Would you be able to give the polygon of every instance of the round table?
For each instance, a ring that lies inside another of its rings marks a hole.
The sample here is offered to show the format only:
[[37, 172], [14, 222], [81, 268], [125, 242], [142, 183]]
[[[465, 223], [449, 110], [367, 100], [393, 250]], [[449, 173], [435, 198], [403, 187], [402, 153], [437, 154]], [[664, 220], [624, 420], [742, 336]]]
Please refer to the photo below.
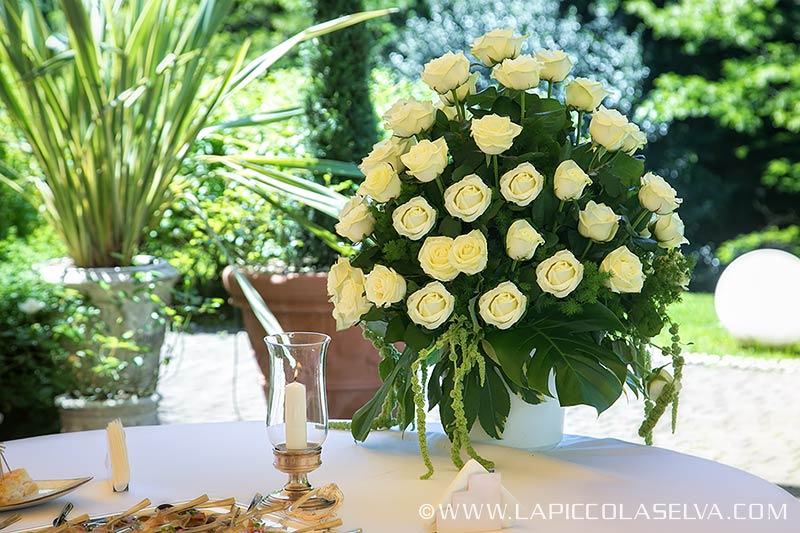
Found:
[[[477, 452], [493, 460], [505, 486], [519, 501], [515, 531], [560, 532], [667, 532], [680, 528], [680, 532], [800, 532], [800, 503], [779, 487], [737, 469], [671, 451], [614, 440], [567, 436], [557, 449], [534, 453], [496, 446], [476, 445]], [[73, 516], [85, 512], [96, 515], [120, 511], [147, 497], [155, 503], [190, 499], [207, 492], [213, 499], [232, 496], [245, 503], [258, 491], [265, 493], [281, 486], [286, 478], [272, 467], [272, 454], [263, 422], [229, 423], [126, 428], [132, 475], [129, 492], [116, 494], [111, 491], [106, 466], [107, 441], [103, 430], [46, 436], [8, 442], [6, 455], [13, 466], [26, 467], [34, 479], [72, 478], [90, 475], [96, 479], [65, 498], [24, 511], [24, 518], [13, 530], [46, 524], [52, 520], [67, 499], [75, 504]], [[313, 484], [336, 482], [345, 493], [345, 504], [339, 515], [344, 519], [343, 531], [362, 527], [365, 533], [404, 533], [429, 530], [418, 514], [423, 504], [435, 504], [458, 472], [449, 460], [449, 443], [441, 433], [429, 433], [429, 441], [436, 472], [431, 480], [422, 481], [417, 478], [424, 472], [415, 433], [373, 432], [365, 443], [355, 443], [349, 433], [332, 430], [323, 448], [323, 466], [309, 476]]]

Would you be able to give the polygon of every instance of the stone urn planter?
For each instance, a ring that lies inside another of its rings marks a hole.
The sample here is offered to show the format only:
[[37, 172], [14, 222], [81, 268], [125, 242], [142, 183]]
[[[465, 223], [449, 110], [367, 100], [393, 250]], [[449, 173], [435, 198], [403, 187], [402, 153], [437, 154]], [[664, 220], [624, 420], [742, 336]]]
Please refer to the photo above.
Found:
[[107, 326], [109, 335], [119, 336], [128, 331], [136, 332], [131, 340], [141, 351], [118, 349], [114, 355], [119, 359], [130, 364], [120, 372], [119, 380], [109, 385], [113, 388], [118, 386], [122, 393], [120, 397], [107, 400], [59, 397], [56, 402], [61, 418], [63, 431], [71, 431], [104, 428], [108, 422], [120, 416], [126, 425], [142, 425], [157, 424], [158, 397], [155, 393], [160, 369], [160, 354], [165, 335], [166, 325], [152, 316], [159, 306], [149, 298], [153, 293], [165, 304], [170, 304], [172, 288], [178, 277], [178, 271], [165, 261], [148, 256], [137, 256], [130, 267], [84, 268], [74, 267], [69, 259], [60, 259], [38, 266], [43, 280], [80, 291], [100, 312], [99, 319]]
[[[326, 289], [327, 273], [301, 273], [275, 274], [253, 271], [244, 271], [247, 278], [260, 295], [286, 331], [305, 331], [325, 333], [331, 337], [326, 363], [326, 374], [329, 417], [334, 418], [350, 418], [352, 414], [372, 397], [381, 384], [378, 372], [379, 355], [370, 342], [363, 338], [359, 327], [353, 327], [343, 331], [337, 331]], [[223, 283], [230, 296], [231, 303], [242, 310], [245, 327], [262, 375], [262, 385], [268, 393], [269, 359], [264, 339], [266, 334], [251, 309], [241, 290], [231, 267], [227, 267], [223, 274]]]
[[109, 421], [119, 418], [124, 426], [155, 425], [159, 423], [157, 413], [158, 403], [160, 398], [156, 393], [151, 396], [101, 400], [94, 400], [83, 398], [72, 398], [66, 395], [56, 396], [55, 403], [59, 411], [62, 432], [80, 431], [105, 428]]

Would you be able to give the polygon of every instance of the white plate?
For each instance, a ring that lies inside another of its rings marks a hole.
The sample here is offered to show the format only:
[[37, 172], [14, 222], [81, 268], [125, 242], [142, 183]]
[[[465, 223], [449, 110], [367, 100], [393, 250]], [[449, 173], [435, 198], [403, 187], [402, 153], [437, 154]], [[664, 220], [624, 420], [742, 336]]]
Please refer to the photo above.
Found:
[[34, 480], [38, 487], [38, 491], [30, 495], [23, 500], [12, 504], [4, 505], [0, 505], [0, 512], [12, 511], [38, 505], [58, 498], [70, 492], [87, 483], [93, 479], [92, 477], [86, 477], [82, 478], [57, 480]]

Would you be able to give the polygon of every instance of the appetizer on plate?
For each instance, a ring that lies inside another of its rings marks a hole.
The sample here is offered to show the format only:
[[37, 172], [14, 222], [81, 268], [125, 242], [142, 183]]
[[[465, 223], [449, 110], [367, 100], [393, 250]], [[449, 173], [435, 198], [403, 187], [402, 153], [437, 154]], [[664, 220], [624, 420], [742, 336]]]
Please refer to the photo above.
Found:
[[31, 479], [26, 470], [21, 468], [12, 470], [5, 457], [5, 445], [0, 442], [0, 506], [12, 504], [19, 502], [38, 491], [36, 483]]
[[20, 502], [38, 491], [37, 484], [31, 479], [26, 470], [21, 468], [7, 471], [4, 472], [2, 466], [0, 466], [0, 505], [8, 505]]

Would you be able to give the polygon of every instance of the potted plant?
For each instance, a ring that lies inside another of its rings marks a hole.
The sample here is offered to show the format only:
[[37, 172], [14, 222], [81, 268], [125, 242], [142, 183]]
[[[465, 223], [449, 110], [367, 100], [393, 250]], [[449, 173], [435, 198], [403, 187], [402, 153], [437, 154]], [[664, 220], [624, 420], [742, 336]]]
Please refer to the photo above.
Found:
[[[360, 248], [334, 265], [336, 282], [329, 285], [339, 327], [361, 323], [382, 354], [381, 371], [384, 382], [376, 396], [353, 416], [352, 432], [357, 441], [366, 439], [372, 427], [397, 423], [404, 429], [415, 421], [428, 478], [433, 472], [426, 446], [425, 409], [436, 407], [451, 443], [453, 463], [462, 466], [462, 452], [489, 466], [470, 445], [477, 425], [492, 439], [502, 439], [508, 431], [535, 428], [544, 421], [535, 408], [550, 396], [563, 406], [587, 404], [602, 412], [618, 399], [626, 387], [645, 400], [645, 420], [639, 432], [649, 443], [654, 424], [671, 404], [674, 421], [683, 362], [676, 328], [665, 311], [687, 284], [690, 263], [678, 250], [685, 241], [676, 192], [662, 177], [645, 172], [645, 159], [638, 154], [647, 137], [622, 115], [600, 105], [607, 93], [602, 84], [580, 77], [566, 83], [566, 102], [550, 96], [553, 84], [564, 81], [573, 63], [563, 52], [547, 50], [521, 56], [524, 39], [508, 29], [493, 31], [475, 40], [470, 53], [490, 69], [498, 82], [477, 92], [469, 58], [453, 51], [426, 64], [421, 76], [447, 107], [436, 109], [431, 102], [400, 101], [384, 117], [398, 151], [391, 153], [377, 151], [361, 165], [367, 175], [358, 194], [344, 205], [336, 229]], [[668, 324], [673, 343], [660, 349], [671, 358], [672, 374], [651, 359], [650, 341]], [[559, 425], [559, 417], [547, 415], [545, 423]], [[534, 442], [505, 443], [534, 449]], [[556, 444], [563, 429], [555, 427]], [[536, 90], [546, 80], [546, 90]]]
[[[278, 257], [253, 257], [258, 254], [249, 254], [241, 273], [264, 301], [270, 311], [287, 331], [315, 331], [329, 334], [332, 339], [327, 353], [326, 380], [330, 417], [335, 418], [350, 418], [352, 414], [372, 397], [380, 385], [378, 370], [379, 356], [371, 343], [363, 338], [361, 328], [353, 327], [338, 332], [332, 315], [333, 307], [328, 297], [327, 287], [332, 250], [314, 235], [302, 231], [302, 226], [285, 218], [281, 222], [281, 236], [272, 248], [281, 251]], [[266, 394], [269, 374], [269, 359], [264, 339], [266, 332], [236, 277], [235, 267], [227, 266], [223, 274], [223, 282], [233, 305], [241, 309], [245, 327], [261, 372], [262, 385]]]
[[[0, 97], [10, 118], [23, 134], [41, 173], [29, 176], [39, 194], [34, 198], [64, 244], [70, 259], [45, 269], [47, 276], [79, 289], [101, 310], [100, 320], [111, 328], [113, 336], [125, 331], [137, 332], [132, 341], [144, 350], [118, 349], [115, 356], [126, 362], [123, 379], [131, 378], [131, 402], [155, 388], [163, 326], [150, 321], [156, 300], [167, 301], [178, 272], [161, 260], [137, 255], [140, 245], [167, 208], [184, 190], [180, 167], [197, 138], [227, 125], [249, 125], [274, 121], [275, 114], [266, 113], [215, 126], [208, 119], [226, 97], [262, 74], [297, 43], [387, 12], [380, 11], [348, 16], [307, 29], [246, 64], [247, 41], [220, 77], [210, 73], [223, 58], [215, 36], [233, 0], [203, 1], [195, 7], [165, 0], [113, 3], [84, 0], [59, 0], [61, 20], [49, 20], [40, 2], [29, 0], [4, 0], [0, 6]], [[0, 165], [0, 180], [23, 195], [22, 177]], [[134, 286], [147, 288], [145, 295], [134, 295]], [[105, 295], [123, 296], [122, 301], [109, 301]], [[158, 398], [152, 397], [151, 412], [155, 412]]]

